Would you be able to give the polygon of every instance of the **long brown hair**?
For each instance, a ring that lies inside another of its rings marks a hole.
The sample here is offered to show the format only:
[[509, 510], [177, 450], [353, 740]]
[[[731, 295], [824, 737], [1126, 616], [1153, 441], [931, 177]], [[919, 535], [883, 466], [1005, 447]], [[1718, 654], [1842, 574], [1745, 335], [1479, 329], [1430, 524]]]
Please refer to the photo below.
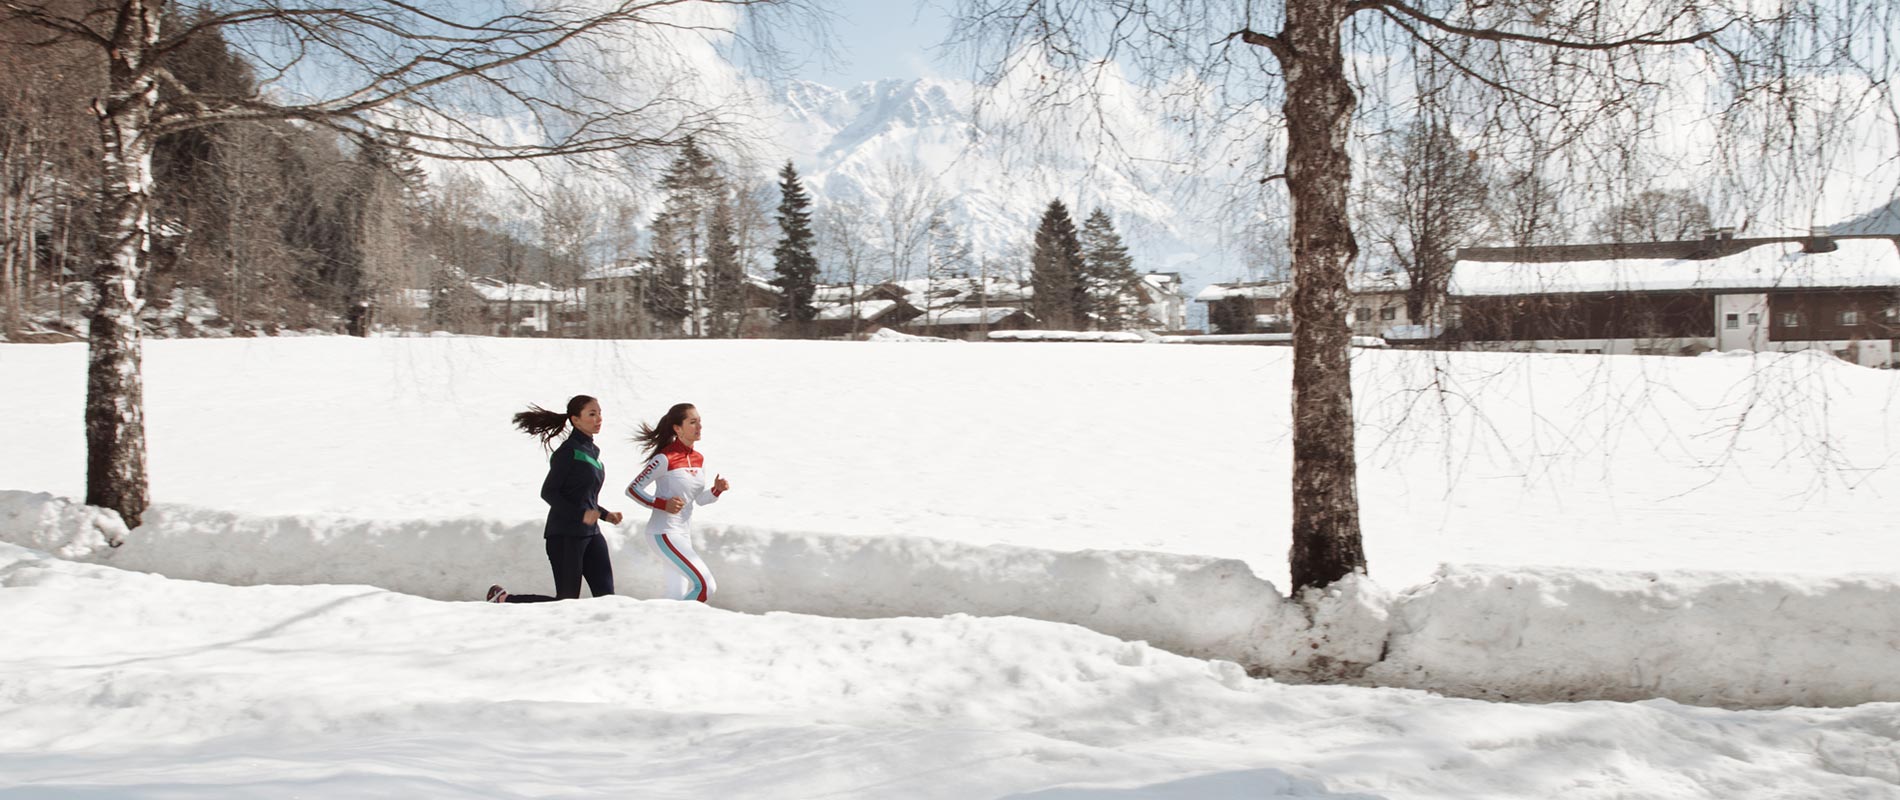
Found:
[[646, 445], [646, 456], [649, 457], [674, 443], [677, 437], [674, 427], [683, 423], [687, 412], [696, 408], [692, 403], [678, 403], [668, 409], [656, 425], [641, 424], [639, 432], [634, 438], [635, 443]]
[[581, 414], [589, 403], [597, 402], [595, 398], [587, 395], [576, 395], [569, 399], [566, 404], [567, 414], [551, 411], [531, 403], [526, 411], [513, 414], [513, 425], [520, 430], [540, 439], [545, 447], [550, 447], [552, 439], [560, 434], [566, 429], [570, 418]]

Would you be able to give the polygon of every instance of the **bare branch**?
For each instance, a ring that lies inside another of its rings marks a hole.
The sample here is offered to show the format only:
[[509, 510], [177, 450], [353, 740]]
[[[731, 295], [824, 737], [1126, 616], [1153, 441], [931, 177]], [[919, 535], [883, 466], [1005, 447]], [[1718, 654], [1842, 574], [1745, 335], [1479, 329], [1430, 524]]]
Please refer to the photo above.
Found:
[[0, 11], [8, 12], [9, 17], [70, 37], [74, 37], [92, 44], [108, 48], [112, 45], [109, 40], [86, 25], [83, 21], [50, 12], [45, 4], [19, 2], [15, 0], [0, 0]]
[[1477, 28], [1452, 24], [1441, 17], [1426, 13], [1400, 0], [1359, 0], [1348, 7], [1354, 12], [1367, 9], [1378, 9], [1391, 16], [1400, 14], [1445, 32], [1468, 38], [1492, 41], [1526, 43], [1572, 50], [1609, 51], [1641, 46], [1662, 47], [1686, 45], [1711, 40], [1736, 22], [1732, 20], [1717, 28], [1698, 31], [1689, 35], [1667, 38], [1664, 30], [1656, 30], [1617, 40], [1591, 41], [1521, 33], [1495, 28]]
[[1289, 55], [1286, 43], [1281, 39], [1275, 36], [1260, 33], [1247, 28], [1243, 28], [1230, 34], [1221, 41], [1224, 43], [1237, 37], [1247, 44], [1266, 48], [1279, 59], [1284, 62]]

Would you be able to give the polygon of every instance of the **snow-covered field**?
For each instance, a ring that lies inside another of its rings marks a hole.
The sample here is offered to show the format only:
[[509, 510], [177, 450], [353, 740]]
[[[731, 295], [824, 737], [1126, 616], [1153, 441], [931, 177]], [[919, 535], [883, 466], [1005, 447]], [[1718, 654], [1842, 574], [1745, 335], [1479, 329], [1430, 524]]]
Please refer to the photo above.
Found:
[[[119, 549], [112, 521], [62, 499], [83, 496], [83, 346], [0, 345], [0, 542], [0, 752], [0, 794], [769, 797], [1900, 797], [1900, 707], [1881, 701], [1838, 710], [1771, 707], [1900, 699], [1900, 549], [1893, 532], [1896, 376], [1806, 355], [1688, 359], [1361, 351], [1357, 356], [1362, 504], [1373, 583], [1302, 603], [1285, 600], [1288, 350], [1159, 345], [307, 339], [149, 342], [146, 365], [155, 509]], [[721, 579], [715, 609], [652, 600], [657, 574], [625, 525], [612, 536], [622, 597], [531, 608], [466, 603], [492, 582], [543, 592], [539, 445], [506, 427], [511, 411], [585, 392], [603, 398], [609, 486], [623, 485], [639, 458], [625, 435], [675, 401], [697, 402], [708, 421], [704, 451], [735, 492], [699, 516], [701, 547]], [[1518, 704], [1449, 698], [1407, 689], [1295, 685], [1251, 678], [1228, 658], [1286, 678], [1310, 677], [1315, 655], [1356, 665], [1357, 682], [1434, 688], [1474, 698], [1671, 697], [1692, 702]]]

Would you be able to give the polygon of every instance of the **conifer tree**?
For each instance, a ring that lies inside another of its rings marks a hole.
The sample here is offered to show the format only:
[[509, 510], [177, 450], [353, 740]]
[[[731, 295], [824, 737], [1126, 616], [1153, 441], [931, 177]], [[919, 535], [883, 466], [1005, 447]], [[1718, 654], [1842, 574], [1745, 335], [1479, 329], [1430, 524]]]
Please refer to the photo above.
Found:
[[663, 212], [653, 223], [649, 267], [643, 276], [642, 302], [646, 312], [654, 321], [663, 338], [671, 338], [684, 332], [683, 324], [690, 312], [689, 291], [685, 260], [677, 221]]
[[648, 308], [655, 317], [667, 322], [689, 321], [685, 331], [694, 336], [704, 335], [702, 321], [706, 310], [701, 288], [705, 286], [703, 274], [709, 237], [707, 230], [711, 211], [724, 193], [724, 184], [712, 159], [689, 136], [662, 179], [661, 186], [666, 195], [663, 207], [653, 225], [654, 236], [651, 257], [655, 267], [648, 293]]
[[1124, 242], [1105, 211], [1097, 207], [1086, 219], [1080, 237], [1084, 269], [1084, 282], [1089, 300], [1089, 311], [1101, 328], [1107, 330], [1121, 330], [1139, 322], [1141, 317], [1140, 280]]
[[816, 312], [812, 302], [816, 287], [818, 263], [813, 251], [814, 235], [811, 223], [810, 202], [792, 162], [788, 160], [780, 172], [781, 200], [776, 214], [782, 237], [774, 249], [775, 275], [771, 282], [779, 291], [781, 298], [777, 315], [781, 322], [791, 325], [797, 335], [806, 336]]
[[1083, 259], [1075, 225], [1065, 205], [1059, 199], [1052, 200], [1041, 219], [1035, 238], [1031, 264], [1032, 302], [1033, 313], [1046, 329], [1071, 330], [1086, 322], [1087, 288], [1083, 279]]
[[707, 233], [707, 258], [704, 273], [708, 314], [708, 335], [717, 338], [735, 338], [738, 334], [743, 320], [746, 274], [740, 259], [739, 246], [736, 239], [733, 205], [726, 197], [717, 198], [708, 216]]

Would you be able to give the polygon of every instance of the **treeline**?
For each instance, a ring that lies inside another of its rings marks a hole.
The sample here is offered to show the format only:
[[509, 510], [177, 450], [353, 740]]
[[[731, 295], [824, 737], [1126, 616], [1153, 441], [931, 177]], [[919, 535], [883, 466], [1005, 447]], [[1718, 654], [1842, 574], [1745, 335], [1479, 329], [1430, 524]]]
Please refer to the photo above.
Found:
[[[690, 137], [671, 150], [672, 161], [654, 185], [658, 208], [641, 209], [638, 191], [595, 192], [554, 180], [532, 192], [516, 185], [495, 190], [473, 175], [499, 173], [445, 169], [428, 175], [404, 139], [345, 134], [318, 121], [290, 118], [195, 127], [158, 137], [153, 150], [149, 239], [137, 279], [144, 332], [161, 336], [274, 334], [283, 327], [363, 334], [374, 328], [471, 333], [719, 337], [812, 335], [820, 282], [854, 287], [922, 279], [918, 302], [925, 310], [942, 282], [988, 276], [1035, 288], [1024, 309], [1045, 327], [1117, 329], [1141, 323], [1143, 297], [1133, 262], [1106, 212], [1097, 208], [1079, 229], [1060, 202], [1052, 204], [1037, 229], [1018, 231], [1008, 252], [975, 255], [970, 234], [952, 221], [952, 201], [921, 169], [893, 161], [868, 179], [864, 196], [815, 208], [792, 163], [784, 164], [777, 184], [750, 178], [751, 166], [725, 164]], [[80, 43], [21, 46], [39, 33], [0, 17], [0, 160], [0, 331], [7, 338], [83, 338], [102, 230], [100, 131], [88, 99], [102, 95], [105, 65]], [[163, 52], [160, 64], [176, 82], [159, 86], [162, 96], [256, 97], [261, 89], [257, 69], [212, 27]], [[638, 274], [632, 322], [618, 329], [590, 323], [580, 289], [589, 270], [617, 266]], [[543, 314], [530, 325], [510, 293], [518, 286], [537, 291]], [[189, 28], [198, 18], [167, 11], [166, 27]]]
[[[547, 231], [508, 225], [484, 186], [472, 179], [429, 180], [402, 142], [342, 136], [323, 126], [291, 121], [230, 122], [161, 136], [154, 145], [149, 259], [140, 279], [147, 331], [160, 335], [274, 332], [278, 326], [340, 330], [368, 325], [372, 309], [381, 319], [451, 330], [483, 330], [485, 321], [467, 282], [473, 277], [579, 284], [578, 254], [556, 254]], [[100, 143], [87, 99], [101, 95], [104, 67], [75, 46], [8, 46], [0, 47], [0, 165], [0, 322], [10, 336], [26, 331], [76, 334], [85, 316], [95, 237], [99, 235]], [[189, 38], [162, 56], [164, 68], [191, 92], [236, 97], [256, 95], [257, 72], [214, 31]], [[0, 33], [5, 42], [31, 41], [35, 32], [17, 25]], [[173, 19], [167, 25], [190, 26], [192, 18]], [[161, 94], [180, 91], [162, 84]]]

